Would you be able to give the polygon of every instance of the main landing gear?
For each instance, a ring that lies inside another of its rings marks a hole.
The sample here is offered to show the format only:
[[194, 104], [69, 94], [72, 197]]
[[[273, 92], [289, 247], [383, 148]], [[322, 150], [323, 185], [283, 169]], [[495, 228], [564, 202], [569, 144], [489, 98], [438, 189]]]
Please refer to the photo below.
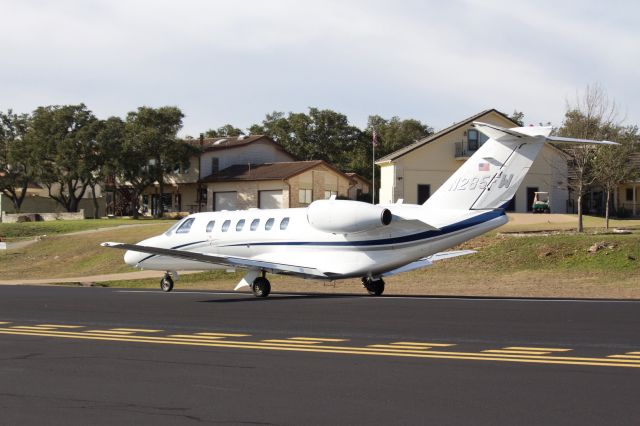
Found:
[[252, 291], [254, 296], [264, 298], [269, 295], [271, 290], [271, 286], [269, 281], [265, 276], [264, 272], [262, 276], [255, 278], [251, 286]]
[[371, 277], [363, 277], [361, 282], [370, 295], [379, 296], [383, 293], [385, 288], [385, 284], [382, 278], [375, 279]]
[[173, 288], [174, 282], [172, 278], [172, 274], [170, 272], [166, 272], [162, 279], [160, 281], [160, 287], [162, 291], [166, 292], [170, 292]]

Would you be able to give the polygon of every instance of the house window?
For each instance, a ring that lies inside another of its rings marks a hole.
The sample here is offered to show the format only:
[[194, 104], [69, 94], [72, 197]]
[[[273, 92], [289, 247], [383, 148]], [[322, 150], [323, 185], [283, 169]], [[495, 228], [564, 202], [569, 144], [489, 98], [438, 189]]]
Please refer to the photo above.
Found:
[[190, 218], [186, 220], [176, 229], [176, 234], [181, 233], [188, 233], [194, 221], [194, 218]]
[[626, 201], [633, 201], [633, 188], [626, 188]]
[[430, 184], [418, 184], [417, 187], [417, 204], [423, 204], [430, 196]]
[[302, 204], [310, 204], [312, 201], [312, 190], [310, 189], [300, 189], [299, 192], [299, 203]]
[[284, 217], [280, 223], [280, 230], [286, 230], [288, 226], [289, 222], [289, 217]]
[[478, 149], [479, 145], [479, 138], [478, 131], [475, 129], [469, 129], [467, 132], [468, 150], [471, 151], [475, 151]]
[[219, 158], [215, 157], [212, 157], [211, 160], [211, 174], [217, 174], [219, 170]]
[[273, 226], [275, 219], [273, 218], [269, 218], [265, 224], [265, 230], [271, 230]]
[[225, 220], [221, 228], [222, 232], [227, 232], [230, 226], [231, 221], [229, 220]]
[[243, 228], [246, 220], [242, 219], [238, 221], [236, 227], [236, 231], [241, 231]]
[[214, 227], [215, 223], [215, 221], [209, 221], [206, 227], [206, 231], [207, 233], [211, 233]]
[[260, 220], [259, 219], [255, 219], [251, 222], [250, 229], [252, 231], [258, 230], [257, 229], [259, 225]]
[[328, 199], [332, 197], [330, 196], [337, 196], [337, 191], [327, 190], [325, 190], [325, 199]]

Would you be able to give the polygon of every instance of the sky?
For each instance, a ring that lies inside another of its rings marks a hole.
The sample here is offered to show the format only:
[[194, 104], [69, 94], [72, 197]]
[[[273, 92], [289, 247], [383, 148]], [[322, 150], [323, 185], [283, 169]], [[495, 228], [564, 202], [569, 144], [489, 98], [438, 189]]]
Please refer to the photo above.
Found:
[[166, 1], [162, 0], [0, 0], [0, 109], [27, 113], [39, 106], [85, 103], [98, 117], [122, 116], [140, 106], [178, 105], [185, 114], [182, 136], [197, 134], [230, 123], [243, 129], [262, 120], [271, 111], [307, 112], [309, 107], [328, 108], [347, 115], [351, 123], [364, 129], [368, 115], [417, 119], [437, 130], [491, 107], [509, 114], [516, 110], [524, 112], [526, 124], [545, 122], [560, 125], [568, 103], [572, 105], [588, 85], [600, 85], [615, 102], [626, 124], [640, 124], [640, 31], [637, 20], [640, 13], [640, 1], [537, 1], [467, 0], [463, 1], [203, 0]]

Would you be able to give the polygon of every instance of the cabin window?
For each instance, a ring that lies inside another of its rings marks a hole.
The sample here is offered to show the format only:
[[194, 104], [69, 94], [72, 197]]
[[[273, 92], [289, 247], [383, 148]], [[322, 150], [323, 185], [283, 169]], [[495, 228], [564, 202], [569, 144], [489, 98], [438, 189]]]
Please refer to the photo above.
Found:
[[250, 229], [252, 231], [258, 230], [257, 229], [259, 225], [260, 220], [259, 219], [255, 219], [251, 222]]
[[275, 220], [273, 219], [275, 218], [270, 218], [266, 221], [265, 226], [265, 230], [271, 230], [273, 226]]
[[284, 217], [280, 223], [280, 230], [286, 230], [288, 226], [289, 222], [289, 217]]
[[236, 225], [236, 231], [241, 231], [243, 228], [246, 220], [242, 219], [238, 221]]
[[312, 201], [312, 190], [310, 189], [300, 189], [299, 192], [299, 203], [302, 204], [310, 204]]
[[188, 233], [190, 230], [193, 223], [195, 219], [193, 218], [189, 218], [184, 221], [176, 230], [176, 234]]
[[222, 232], [227, 232], [230, 226], [231, 221], [229, 220], [225, 220], [221, 228]]
[[180, 226], [181, 222], [178, 221], [167, 230], [163, 235], [170, 236], [173, 231], [179, 226]]
[[206, 231], [207, 233], [211, 233], [214, 227], [215, 223], [215, 221], [209, 221], [206, 227]]

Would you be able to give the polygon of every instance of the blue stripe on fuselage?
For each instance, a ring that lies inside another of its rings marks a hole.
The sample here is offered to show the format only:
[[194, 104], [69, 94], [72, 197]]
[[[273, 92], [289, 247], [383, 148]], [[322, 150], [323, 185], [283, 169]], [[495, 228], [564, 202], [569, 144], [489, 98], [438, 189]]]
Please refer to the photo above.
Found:
[[504, 210], [499, 209], [487, 212], [444, 227], [438, 230], [431, 230], [397, 237], [382, 239], [354, 241], [319, 242], [299, 241], [249, 242], [225, 245], [224, 247], [247, 246], [245, 245], [258, 246], [275, 246], [279, 245], [298, 246], [347, 246], [351, 247], [360, 246], [373, 246], [398, 244], [418, 241], [448, 234], [480, 224], [505, 215]]

